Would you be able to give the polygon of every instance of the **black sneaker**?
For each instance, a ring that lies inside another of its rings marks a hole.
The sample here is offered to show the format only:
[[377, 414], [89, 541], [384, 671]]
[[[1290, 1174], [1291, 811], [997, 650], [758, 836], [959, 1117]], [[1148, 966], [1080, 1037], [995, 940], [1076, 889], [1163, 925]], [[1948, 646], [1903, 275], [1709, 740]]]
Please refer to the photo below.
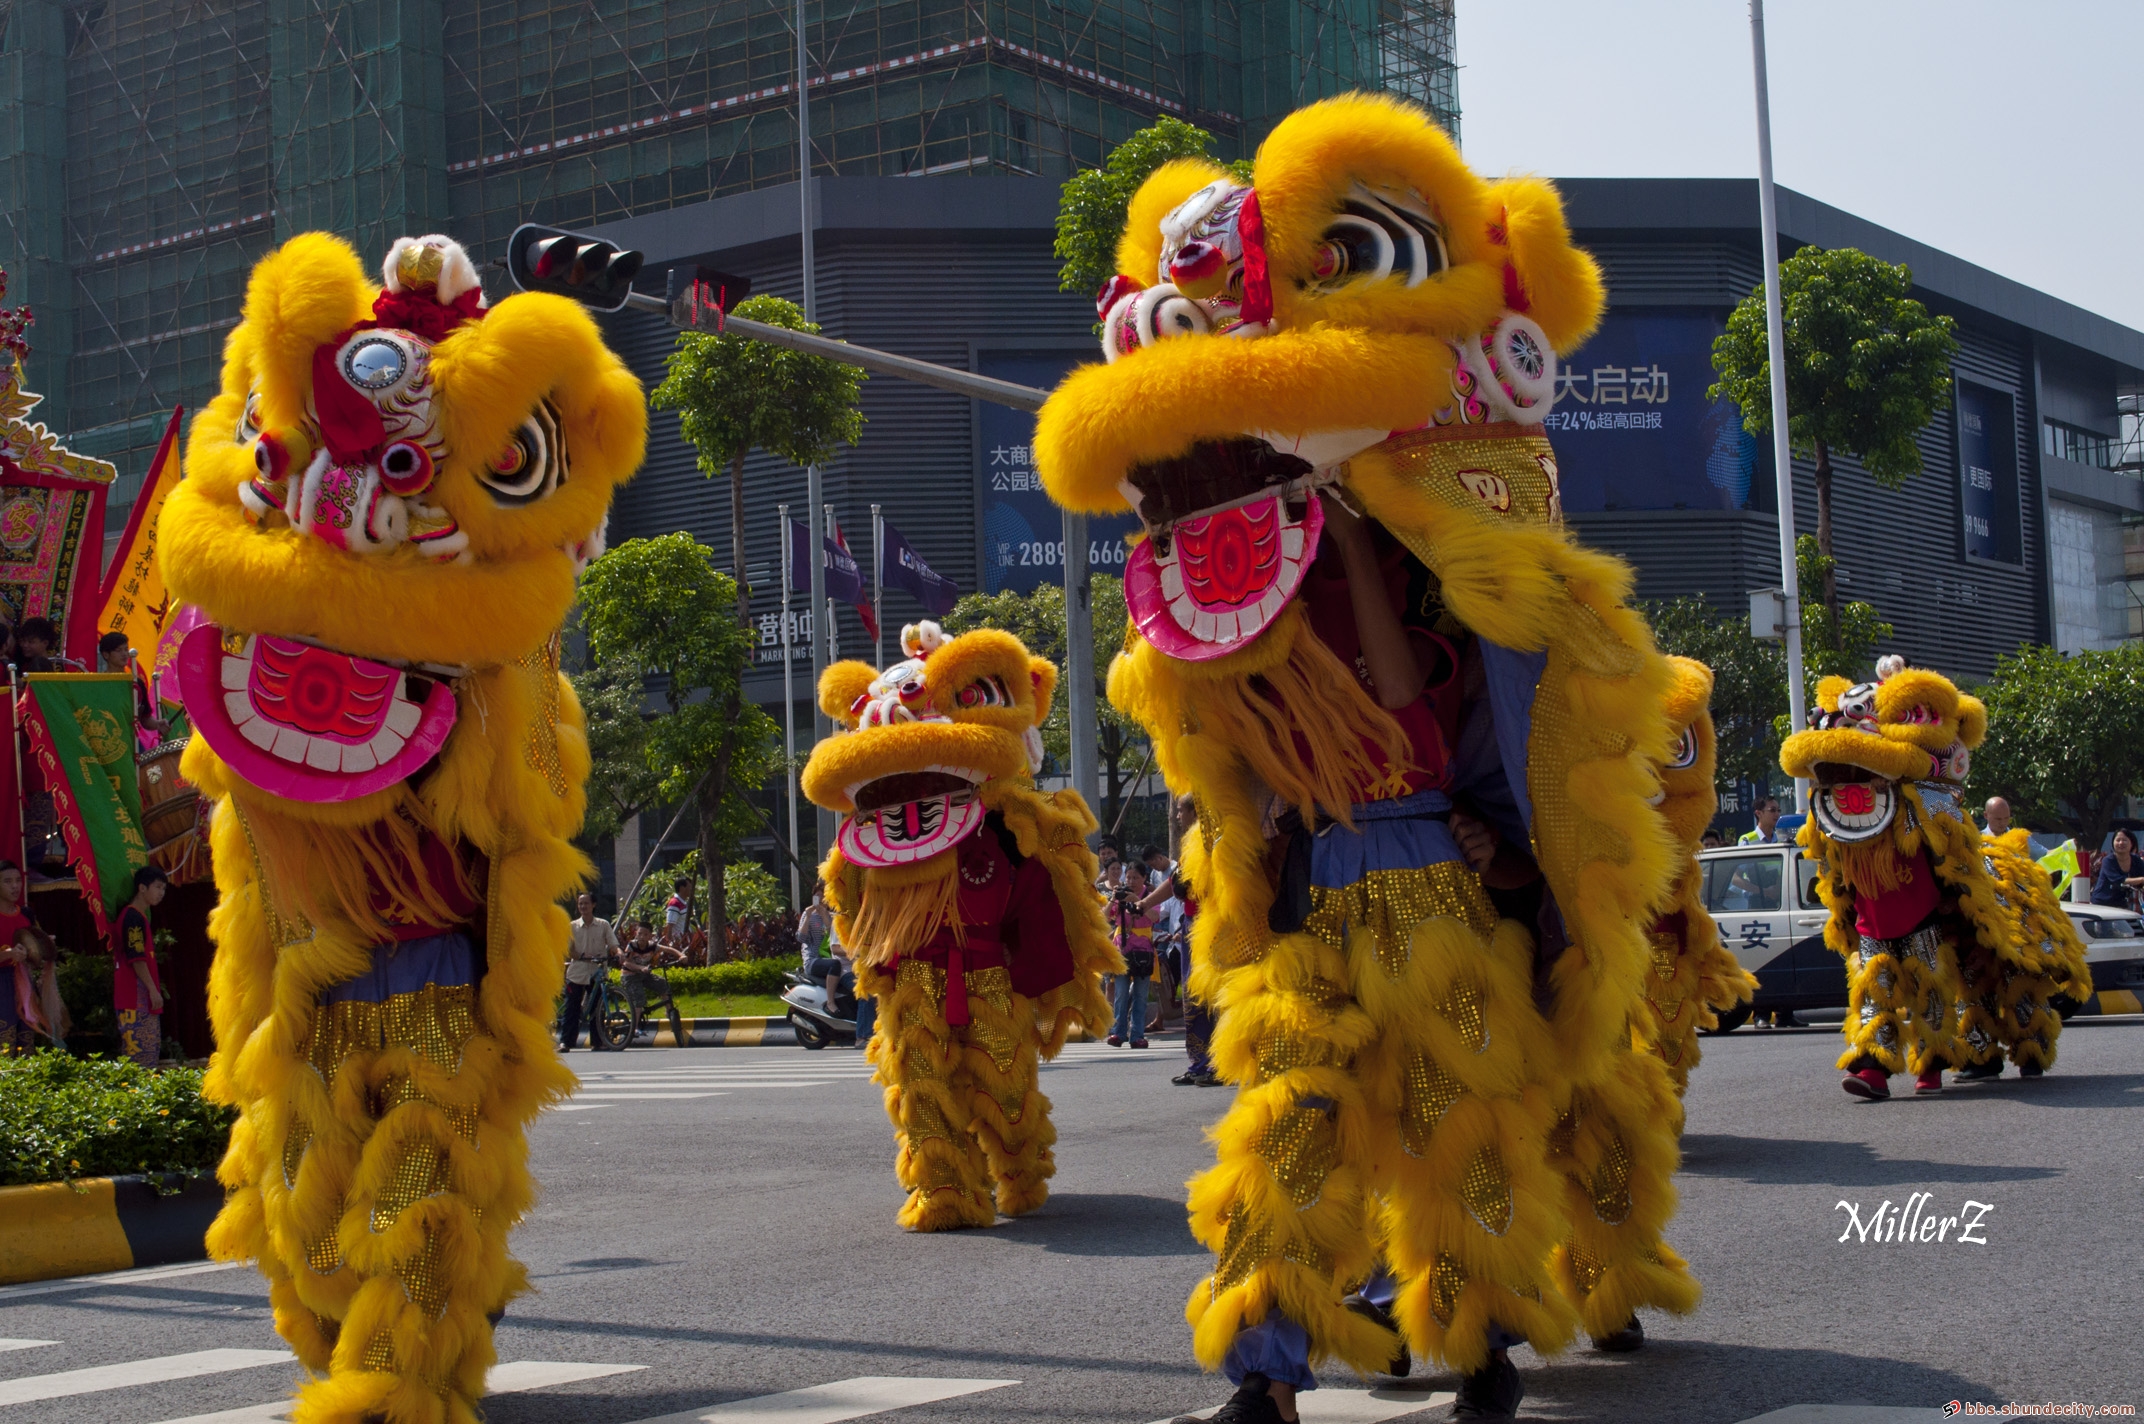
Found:
[[1999, 1056], [1985, 1063], [1973, 1065], [1956, 1070], [1953, 1081], [1960, 1082], [1988, 1081], [2000, 1078], [2004, 1070], [2004, 1062]]
[[1344, 1308], [1394, 1333], [1397, 1338], [1395, 1353], [1384, 1372], [1388, 1376], [1403, 1378], [1411, 1373], [1411, 1355], [1403, 1333], [1389, 1311], [1360, 1294], [1350, 1294], [1343, 1301]]
[[1216, 1073], [1209, 1069], [1198, 1075], [1195, 1080], [1200, 1087], [1216, 1087], [1227, 1086], [1224, 1082]]
[[2046, 1069], [2036, 1064], [2027, 1064], [2020, 1067], [2020, 1078], [2033, 1079], [2042, 1076]]
[[1513, 1419], [1524, 1396], [1524, 1389], [1517, 1369], [1503, 1351], [1493, 1352], [1487, 1366], [1463, 1378], [1451, 1413], [1453, 1419]]
[[1250, 1374], [1226, 1403], [1206, 1420], [1194, 1415], [1177, 1416], [1171, 1424], [1285, 1424], [1277, 1406], [1268, 1394], [1268, 1380], [1264, 1375]]
[[1591, 1338], [1595, 1350], [1610, 1353], [1629, 1353], [1641, 1350], [1646, 1342], [1640, 1319], [1634, 1314], [1623, 1327], [1605, 1336]]
[[1170, 1079], [1173, 1085], [1192, 1086], [1199, 1084], [1199, 1076], [1196, 1071], [1189, 1070]]

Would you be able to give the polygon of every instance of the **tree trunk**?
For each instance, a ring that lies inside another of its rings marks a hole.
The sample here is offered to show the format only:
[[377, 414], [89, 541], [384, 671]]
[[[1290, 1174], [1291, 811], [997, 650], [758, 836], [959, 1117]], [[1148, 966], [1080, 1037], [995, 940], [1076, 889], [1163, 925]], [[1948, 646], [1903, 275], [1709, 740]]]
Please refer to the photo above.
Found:
[[1814, 480], [1817, 499], [1818, 518], [1817, 537], [1820, 552], [1827, 561], [1823, 585], [1823, 601], [1836, 644], [1838, 628], [1837, 615], [1838, 603], [1835, 565], [1829, 562], [1833, 559], [1832, 532], [1832, 481], [1833, 473], [1826, 442], [1820, 440], [1815, 442]]
[[1111, 832], [1118, 822], [1118, 813], [1121, 800], [1121, 761], [1124, 751], [1124, 737], [1106, 724], [1097, 739], [1097, 750], [1105, 765], [1104, 802], [1099, 819], [1105, 834]]
[[727, 700], [724, 721], [732, 730], [719, 747], [712, 769], [700, 787], [698, 843], [702, 865], [709, 877], [709, 900], [706, 919], [710, 962], [726, 956], [727, 900], [721, 877], [727, 861], [720, 844], [720, 813], [727, 794], [727, 779], [734, 752], [734, 734], [741, 698], [741, 682]]
[[733, 568], [737, 589], [737, 614], [740, 624], [749, 626], [749, 591], [746, 574], [744, 470], [745, 452], [741, 449], [733, 459], [730, 472], [733, 534]]

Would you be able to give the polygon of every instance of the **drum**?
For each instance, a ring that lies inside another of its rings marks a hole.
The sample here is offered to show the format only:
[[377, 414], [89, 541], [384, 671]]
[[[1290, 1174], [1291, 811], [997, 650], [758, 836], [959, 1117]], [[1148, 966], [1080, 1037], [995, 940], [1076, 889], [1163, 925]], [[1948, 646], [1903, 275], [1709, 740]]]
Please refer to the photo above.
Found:
[[171, 740], [137, 756], [144, 839], [152, 850], [194, 830], [199, 792], [179, 775], [180, 758], [187, 743]]

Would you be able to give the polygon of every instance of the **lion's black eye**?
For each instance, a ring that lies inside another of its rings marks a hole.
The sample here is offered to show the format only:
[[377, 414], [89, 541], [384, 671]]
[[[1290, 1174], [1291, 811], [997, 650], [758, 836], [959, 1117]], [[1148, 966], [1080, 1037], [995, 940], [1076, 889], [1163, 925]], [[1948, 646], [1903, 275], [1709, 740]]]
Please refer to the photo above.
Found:
[[567, 461], [559, 415], [549, 401], [543, 401], [514, 433], [508, 445], [477, 469], [478, 478], [498, 503], [511, 506], [527, 505], [551, 493], [566, 479]]
[[1408, 202], [1375, 194], [1358, 185], [1325, 230], [1313, 258], [1313, 278], [1318, 286], [1330, 289], [1355, 281], [1398, 276], [1406, 286], [1414, 286], [1446, 270], [1448, 257], [1437, 220]]

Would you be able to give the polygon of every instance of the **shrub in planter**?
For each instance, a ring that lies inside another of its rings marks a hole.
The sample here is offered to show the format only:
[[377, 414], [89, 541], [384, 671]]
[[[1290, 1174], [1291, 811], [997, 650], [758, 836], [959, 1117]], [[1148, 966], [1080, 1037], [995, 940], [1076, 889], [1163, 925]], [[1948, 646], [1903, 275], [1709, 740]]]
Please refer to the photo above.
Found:
[[82, 1060], [51, 1050], [13, 1059], [0, 1059], [0, 1144], [0, 1185], [22, 1185], [86, 1177], [213, 1171], [224, 1153], [235, 1111], [202, 1099], [200, 1070], [177, 1068], [152, 1071], [126, 1060]]
[[674, 994], [705, 994], [723, 996], [780, 994], [784, 989], [782, 974], [798, 967], [798, 960], [781, 957], [764, 959], [732, 961], [709, 966], [675, 968], [667, 972]]

